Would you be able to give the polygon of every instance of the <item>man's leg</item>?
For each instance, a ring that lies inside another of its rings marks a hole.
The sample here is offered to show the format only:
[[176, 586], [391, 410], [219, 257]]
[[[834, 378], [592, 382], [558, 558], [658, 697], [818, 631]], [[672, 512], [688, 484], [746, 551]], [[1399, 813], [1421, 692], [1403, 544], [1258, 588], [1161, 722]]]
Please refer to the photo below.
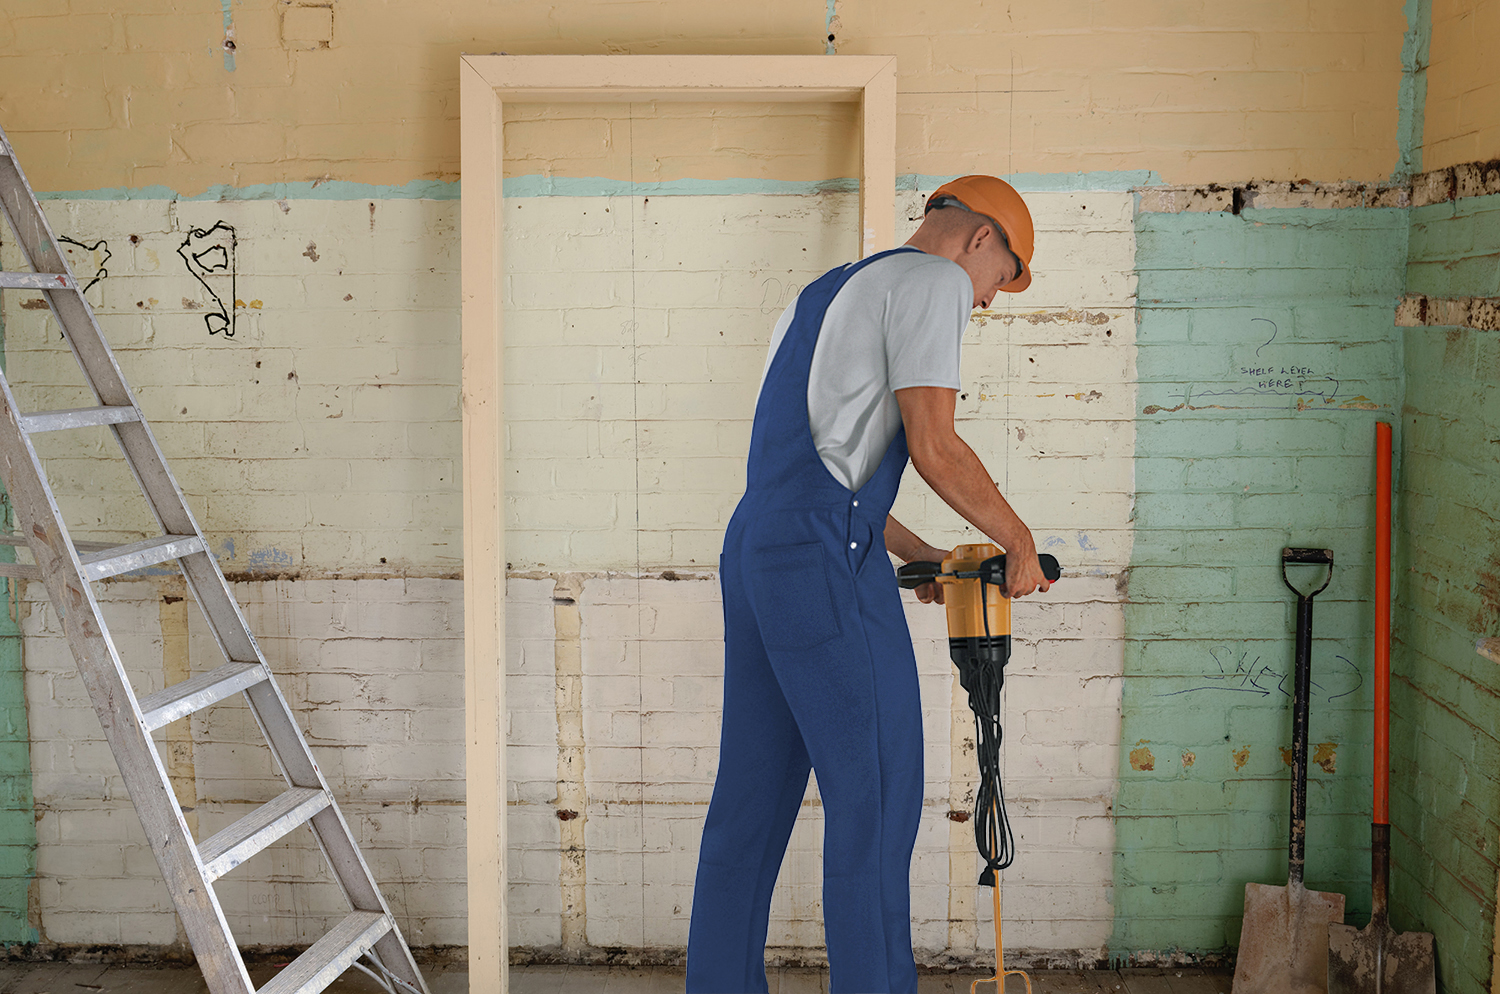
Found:
[[883, 578], [874, 582], [868, 567], [860, 572], [859, 601], [866, 637], [873, 651], [876, 704], [880, 724], [879, 747], [882, 776], [881, 787], [884, 821], [882, 864], [884, 904], [883, 908], [890, 987], [892, 992], [915, 992], [918, 984], [912, 949], [910, 897], [911, 858], [918, 832], [925, 786], [922, 719], [915, 657], [898, 589]]
[[[771, 662], [796, 717], [815, 769], [825, 810], [824, 911], [832, 994], [914, 994], [917, 988], [910, 934], [909, 872], [923, 792], [921, 715], [914, 658], [897, 591], [888, 574], [876, 579], [881, 562], [866, 562], [854, 585], [845, 580], [830, 585], [840, 628], [839, 636], [809, 649], [770, 652]], [[797, 608], [788, 602], [779, 611], [762, 609], [769, 618]], [[871, 596], [858, 589], [871, 586], [878, 592]]]
[[719, 767], [704, 830], [695, 886], [687, 956], [687, 994], [763, 994], [768, 990], [764, 962], [770, 901], [785, 849], [807, 787], [810, 763], [795, 721], [768, 662], [759, 633], [731, 563], [721, 572], [725, 611], [725, 686]]

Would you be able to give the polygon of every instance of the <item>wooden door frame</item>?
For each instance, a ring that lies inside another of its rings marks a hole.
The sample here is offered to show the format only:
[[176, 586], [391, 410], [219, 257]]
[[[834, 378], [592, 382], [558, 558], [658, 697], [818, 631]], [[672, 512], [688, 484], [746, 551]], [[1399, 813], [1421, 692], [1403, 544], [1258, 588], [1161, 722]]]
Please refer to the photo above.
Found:
[[508, 991], [505, 721], [505, 582], [503, 366], [503, 112], [505, 102], [780, 101], [859, 103], [861, 114], [859, 205], [861, 256], [894, 245], [896, 57], [892, 56], [582, 56], [465, 55], [461, 57], [462, 434], [469, 990]]

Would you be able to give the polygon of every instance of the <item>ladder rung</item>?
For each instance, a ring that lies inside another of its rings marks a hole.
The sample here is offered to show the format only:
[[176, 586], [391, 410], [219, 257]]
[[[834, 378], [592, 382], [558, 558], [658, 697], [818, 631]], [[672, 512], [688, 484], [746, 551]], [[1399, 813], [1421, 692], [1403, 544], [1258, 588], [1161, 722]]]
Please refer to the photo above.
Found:
[[15, 563], [0, 563], [0, 577], [6, 577], [22, 579], [42, 579], [41, 569], [34, 565]]
[[208, 881], [217, 879], [304, 823], [329, 806], [331, 800], [327, 793], [318, 788], [292, 788], [209, 838], [198, 848]]
[[91, 582], [133, 571], [207, 550], [201, 537], [193, 535], [164, 535], [134, 543], [80, 556], [85, 578]]
[[[115, 543], [106, 543], [83, 541], [75, 541], [72, 546], [80, 553], [85, 552], [100, 551], [117, 547]], [[0, 544], [20, 548], [24, 548], [30, 546], [26, 538], [17, 534], [0, 534]]]
[[265, 668], [258, 663], [229, 662], [142, 698], [139, 703], [143, 716], [145, 728], [148, 733], [244, 690], [268, 678]]
[[134, 406], [118, 405], [37, 412], [21, 415], [19, 419], [21, 430], [26, 433], [33, 433], [134, 422], [140, 419], [138, 410]]
[[380, 912], [354, 911], [259, 990], [258, 994], [314, 994], [325, 989], [390, 930], [392, 924], [388, 916]]
[[0, 272], [0, 289], [24, 289], [43, 290], [76, 289], [77, 285], [72, 276], [64, 273], [10, 272]]

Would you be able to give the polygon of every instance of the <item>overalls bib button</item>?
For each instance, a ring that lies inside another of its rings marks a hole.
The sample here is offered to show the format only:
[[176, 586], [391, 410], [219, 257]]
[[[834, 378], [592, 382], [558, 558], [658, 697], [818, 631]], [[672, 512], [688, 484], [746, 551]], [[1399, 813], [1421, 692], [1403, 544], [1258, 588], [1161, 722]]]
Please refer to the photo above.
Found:
[[857, 547], [857, 542], [851, 542], [850, 544], [850, 548], [852, 549], [856, 549]]
[[853, 504], [854, 508], [859, 506], [859, 501], [854, 499]]

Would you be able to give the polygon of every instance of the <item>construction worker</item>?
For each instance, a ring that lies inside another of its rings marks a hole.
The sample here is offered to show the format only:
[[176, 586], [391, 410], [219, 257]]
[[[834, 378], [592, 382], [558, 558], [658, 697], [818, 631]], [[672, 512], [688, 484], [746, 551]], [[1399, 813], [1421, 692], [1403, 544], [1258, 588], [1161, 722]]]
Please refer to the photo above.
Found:
[[[825, 816], [823, 905], [832, 994], [915, 994], [918, 984], [910, 933], [909, 872], [924, 790], [921, 714], [914, 653], [888, 551], [907, 561], [945, 557], [889, 515], [908, 458], [937, 494], [1007, 553], [1007, 593], [1013, 597], [1047, 589], [1031, 534], [954, 428], [960, 345], [972, 308], [988, 307], [998, 291], [1018, 292], [1030, 284], [1034, 225], [1020, 194], [997, 177], [967, 176], [943, 185], [928, 199], [923, 223], [904, 246], [831, 271], [805, 288], [777, 322], [757, 403], [748, 460], [747, 489], [728, 526], [720, 565], [725, 621], [725, 686], [719, 769], [701, 841], [687, 955], [687, 994], [766, 994], [764, 955], [772, 890], [811, 770], [815, 768]], [[923, 602], [941, 601], [941, 590], [931, 583], [917, 591]]]

